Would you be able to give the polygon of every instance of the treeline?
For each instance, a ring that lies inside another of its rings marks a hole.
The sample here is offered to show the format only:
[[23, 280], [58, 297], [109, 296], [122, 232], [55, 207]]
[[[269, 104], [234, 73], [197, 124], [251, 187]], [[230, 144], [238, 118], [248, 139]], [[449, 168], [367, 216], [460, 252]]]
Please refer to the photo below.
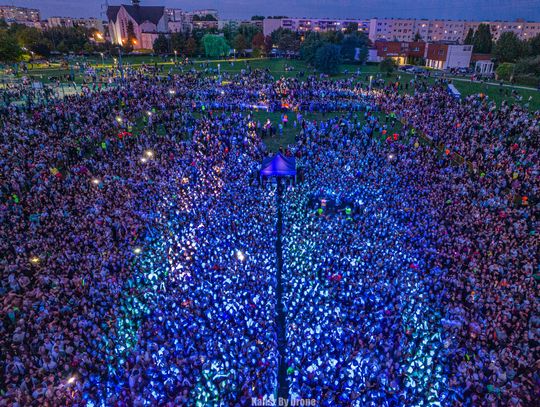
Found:
[[182, 56], [204, 56], [211, 58], [225, 57], [233, 53], [239, 56], [244, 55], [248, 49], [253, 57], [274, 55], [279, 56], [299, 57], [322, 72], [328, 74], [338, 73], [340, 64], [344, 62], [361, 64], [367, 61], [369, 41], [367, 35], [358, 31], [358, 24], [351, 24], [343, 31], [312, 32], [304, 34], [287, 29], [279, 28], [266, 38], [257, 26], [250, 24], [244, 24], [237, 26], [228, 24], [220, 32], [216, 29], [194, 30], [189, 33], [175, 33], [168, 36], [160, 35], [154, 43], [154, 53], [169, 54], [175, 53]]
[[351, 24], [343, 31], [310, 32], [304, 35], [290, 30], [281, 28], [273, 32], [271, 36], [271, 40], [272, 46], [284, 53], [292, 55], [297, 55], [303, 60], [321, 72], [328, 74], [335, 74], [339, 72], [339, 66], [345, 62], [362, 64], [366, 62], [368, 55], [369, 40], [366, 34], [359, 32], [357, 24]]
[[492, 54], [498, 65], [496, 72], [499, 79], [508, 80], [526, 85], [537, 86], [540, 79], [540, 34], [526, 40], [521, 40], [515, 33], [510, 31], [504, 32], [500, 35], [497, 41], [494, 40], [489, 24], [480, 24], [476, 31], [470, 29], [465, 40], [465, 44], [473, 45], [473, 52], [477, 53]]
[[0, 20], [0, 62], [7, 63], [11, 63], [21, 61], [26, 54], [29, 58], [48, 58], [54, 53], [62, 54], [71, 53], [87, 53], [102, 52], [106, 51], [110, 48], [110, 44], [103, 42], [97, 30], [93, 30], [82, 27], [56, 27], [43, 30], [19, 24], [13, 24], [9, 26], [2, 20]]
[[251, 24], [243, 24], [238, 26], [230, 24], [226, 24], [222, 30], [214, 29], [194, 29], [190, 32], [185, 32], [173, 33], [167, 36], [162, 34], [155, 41], [153, 47], [154, 52], [160, 54], [171, 54], [175, 53], [182, 56], [205, 56], [212, 58], [223, 57], [229, 55], [232, 49], [238, 55], [244, 55], [248, 49], [252, 50], [252, 55], [256, 57], [267, 55], [267, 45], [263, 34], [259, 27]]

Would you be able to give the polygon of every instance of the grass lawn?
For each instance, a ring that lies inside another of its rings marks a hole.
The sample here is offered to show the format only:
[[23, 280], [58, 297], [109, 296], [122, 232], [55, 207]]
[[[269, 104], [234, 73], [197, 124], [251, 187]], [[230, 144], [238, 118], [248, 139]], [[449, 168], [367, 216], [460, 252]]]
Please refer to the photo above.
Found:
[[[299, 72], [303, 72], [307, 75], [315, 73], [314, 69], [306, 65], [303, 61], [283, 59], [255, 59], [236, 59], [232, 65], [230, 61], [221, 60], [217, 61], [208, 61], [204, 59], [195, 59], [193, 66], [197, 69], [202, 69], [204, 64], [208, 63], [210, 67], [216, 68], [219, 63], [222, 72], [238, 73], [249, 65], [253, 69], [268, 69], [275, 78], [296, 76]], [[455, 78], [453, 82], [457, 89], [465, 96], [482, 93], [486, 94], [490, 99], [495, 101], [499, 104], [504, 100], [513, 103], [528, 104], [531, 111], [540, 110], [540, 91], [532, 89], [525, 89], [504, 87], [502, 91], [497, 83], [492, 85]], [[43, 65], [34, 65], [27, 75], [38, 81], [49, 82], [49, 77], [61, 77], [69, 74], [71, 69], [62, 69], [59, 63], [52, 63], [50, 67]], [[127, 56], [122, 59], [125, 66], [136, 66], [144, 63], [151, 64], [156, 63], [165, 67], [165, 71], [171, 70], [179, 72], [173, 63], [174, 57], [163, 59], [162, 57], [142, 56]], [[363, 66], [351, 65], [342, 65], [340, 73], [331, 79], [340, 79], [345, 78], [350, 74], [359, 71], [364, 75], [380, 73], [377, 65], [367, 65]], [[113, 58], [105, 58], [103, 62], [100, 57], [84, 59], [98, 68], [112, 68]], [[407, 73], [397, 72], [387, 79], [395, 80], [400, 76], [402, 82], [413, 80], [413, 75]], [[82, 74], [79, 70], [75, 70], [75, 82], [81, 84], [84, 79]], [[519, 96], [520, 101], [510, 94], [512, 89], [516, 90]], [[428, 81], [434, 82], [436, 78], [429, 78]], [[293, 70], [285, 69], [292, 66]], [[83, 61], [81, 58], [73, 61]]]

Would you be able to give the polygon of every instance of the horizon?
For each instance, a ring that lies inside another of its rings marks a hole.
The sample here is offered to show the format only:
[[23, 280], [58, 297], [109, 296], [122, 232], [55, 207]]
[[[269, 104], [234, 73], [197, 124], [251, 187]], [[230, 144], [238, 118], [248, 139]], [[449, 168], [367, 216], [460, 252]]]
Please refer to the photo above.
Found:
[[[519, 0], [510, 2], [482, 0], [470, 1], [460, 0], [451, 2], [440, 0], [390, 0], [383, 3], [372, 0], [367, 0], [358, 5], [352, 0], [292, 0], [287, 3], [287, 11], [283, 11], [280, 2], [253, 0], [208, 0], [198, 1], [158, 0], [148, 1], [142, 0], [140, 5], [161, 5], [171, 8], [180, 8], [186, 11], [202, 9], [217, 9], [221, 19], [247, 19], [254, 15], [270, 16], [275, 15], [285, 15], [290, 18], [298, 18], [363, 19], [380, 18], [481, 21], [515, 21], [519, 19], [526, 21], [540, 21], [540, 0]], [[0, 3], [4, 5], [33, 8], [39, 9], [43, 19], [51, 17], [93, 17], [106, 19], [102, 6], [107, 0], [87, 0], [82, 7], [69, 0], [13, 0]], [[109, 5], [130, 4], [130, 1], [109, 1]]]

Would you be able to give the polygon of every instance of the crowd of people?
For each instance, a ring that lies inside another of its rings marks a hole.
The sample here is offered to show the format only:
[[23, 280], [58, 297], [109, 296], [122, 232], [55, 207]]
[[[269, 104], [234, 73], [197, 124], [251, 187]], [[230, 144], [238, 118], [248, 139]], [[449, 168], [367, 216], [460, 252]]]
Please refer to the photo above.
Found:
[[[274, 79], [268, 71], [247, 69], [237, 74], [210, 75], [193, 69], [178, 75], [146, 68], [129, 71], [116, 88], [85, 91], [41, 107], [7, 106], [2, 113], [0, 240], [2, 275], [1, 371], [0, 406], [250, 405], [254, 399], [276, 394], [279, 363], [285, 363], [290, 397], [315, 400], [322, 405], [532, 405], [539, 391], [538, 241], [537, 237], [539, 116], [516, 106], [498, 106], [474, 96], [459, 103], [445, 95], [444, 86], [414, 83], [415, 92], [403, 97], [391, 82], [372, 90], [358, 78], [335, 80], [314, 77]], [[277, 200], [278, 189], [256, 183], [260, 162], [268, 155], [262, 137], [266, 132], [255, 110], [280, 111], [298, 125], [296, 143], [282, 147], [303, 169], [303, 182], [290, 187]], [[283, 294], [286, 337], [285, 350], [278, 349], [276, 255], [278, 202], [283, 204]], [[323, 121], [309, 121], [302, 115], [317, 112], [327, 115]], [[469, 165], [456, 162], [459, 154]]]

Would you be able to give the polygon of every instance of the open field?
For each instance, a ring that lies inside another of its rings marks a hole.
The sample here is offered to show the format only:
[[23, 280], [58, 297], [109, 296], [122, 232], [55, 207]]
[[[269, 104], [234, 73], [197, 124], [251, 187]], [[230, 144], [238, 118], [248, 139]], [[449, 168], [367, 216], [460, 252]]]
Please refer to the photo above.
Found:
[[[163, 72], [180, 72], [180, 69], [193, 69], [203, 70], [208, 67], [212, 69], [217, 69], [219, 64], [221, 72], [237, 73], [249, 66], [253, 69], [267, 69], [275, 78], [284, 77], [293, 77], [302, 72], [307, 75], [316, 73], [314, 69], [301, 60], [277, 59], [252, 59], [240, 58], [233, 61], [227, 60], [213, 60], [199, 59], [193, 60], [193, 65], [179, 67], [174, 64], [174, 58], [166, 58], [147, 56], [127, 56], [122, 58], [124, 67], [135, 67], [146, 64], [163, 66]], [[472, 82], [466, 78], [452, 78], [457, 89], [465, 96], [482, 93], [499, 104], [503, 101], [514, 103], [527, 104], [531, 111], [540, 110], [540, 91], [532, 88], [524, 88], [507, 84], [502, 87], [497, 83]], [[30, 65], [28, 72], [20, 75], [25, 75], [35, 80], [48, 83], [52, 80], [58, 79], [66, 81], [72, 71], [75, 76], [75, 84], [84, 84], [84, 72], [80, 69], [62, 68], [59, 63], [51, 63], [50, 66], [42, 65]], [[360, 79], [365, 81], [368, 75], [381, 74], [383, 78], [390, 80], [400, 80], [405, 83], [415, 78], [410, 73], [396, 72], [389, 76], [380, 73], [377, 65], [369, 65], [360, 66], [343, 64], [340, 74], [333, 76], [332, 79], [343, 79], [353, 73], [361, 72]], [[76, 59], [72, 61], [73, 66], [78, 62], [85, 62], [98, 69], [111, 69], [114, 65], [113, 58], [106, 58], [102, 59], [98, 58]], [[426, 80], [433, 83], [437, 78], [431, 77]], [[517, 98], [512, 94], [512, 90], [517, 91]], [[7, 76], [3, 75], [0, 77], [3, 81]]]

